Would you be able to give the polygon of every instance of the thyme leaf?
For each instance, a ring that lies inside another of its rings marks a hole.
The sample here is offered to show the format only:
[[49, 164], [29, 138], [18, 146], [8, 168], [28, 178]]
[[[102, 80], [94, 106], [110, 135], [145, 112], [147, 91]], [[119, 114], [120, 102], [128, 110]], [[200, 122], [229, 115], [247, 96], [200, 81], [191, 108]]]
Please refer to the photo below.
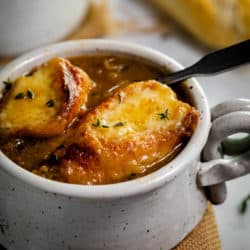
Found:
[[123, 122], [118, 122], [114, 124], [113, 127], [125, 126], [123, 125], [126, 123]]
[[136, 173], [131, 173], [128, 177], [127, 179], [130, 180], [134, 179], [137, 175]]
[[109, 126], [107, 125], [103, 125], [100, 127], [105, 128], [109, 128]]
[[118, 98], [119, 104], [122, 102], [122, 98], [120, 94], [118, 94]]
[[56, 150], [60, 150], [65, 148], [65, 145], [64, 144], [60, 144], [60, 145], [56, 147]]
[[7, 93], [11, 88], [13, 84], [10, 79], [5, 80], [7, 81], [3, 81], [3, 83], [5, 86], [5, 93]]
[[33, 99], [34, 99], [35, 96], [32, 90], [30, 88], [29, 90], [28, 88], [27, 93], [28, 98]]
[[166, 119], [169, 120], [168, 113], [168, 109], [165, 109], [167, 110], [163, 113], [159, 113], [157, 114], [160, 118], [162, 120]]
[[16, 100], [20, 99], [24, 99], [25, 98], [25, 94], [22, 92], [18, 93], [15, 97], [15, 99], [18, 99]]
[[52, 99], [51, 99], [47, 101], [46, 104], [48, 107], [54, 107], [55, 101]]
[[58, 156], [56, 154], [52, 153], [50, 153], [47, 158], [47, 162], [52, 165], [54, 165], [58, 163]]
[[248, 204], [248, 203], [250, 200], [250, 193], [248, 196], [244, 198], [240, 205], [239, 210], [240, 214], [245, 214], [247, 210]]
[[[94, 127], [103, 128], [109, 128], [112, 126], [110, 126], [106, 124], [102, 124], [100, 120], [98, 118], [94, 123], [90, 124]], [[123, 122], [118, 122], [116, 123], [111, 127], [115, 127], [124, 126], [125, 123]]]
[[101, 127], [101, 123], [99, 119], [97, 119], [95, 123], [92, 123], [92, 126], [97, 127]]

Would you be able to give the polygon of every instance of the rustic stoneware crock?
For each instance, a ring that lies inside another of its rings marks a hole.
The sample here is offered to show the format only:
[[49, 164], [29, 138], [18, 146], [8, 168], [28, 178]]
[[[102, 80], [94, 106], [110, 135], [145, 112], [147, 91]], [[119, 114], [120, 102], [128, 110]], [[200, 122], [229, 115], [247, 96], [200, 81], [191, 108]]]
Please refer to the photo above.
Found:
[[[222, 202], [225, 197], [225, 190], [224, 181], [245, 174], [249, 171], [249, 153], [227, 160], [221, 159], [211, 160], [217, 158], [217, 149], [220, 142], [229, 135], [240, 131], [250, 133], [250, 100], [238, 100], [220, 105], [213, 110], [213, 122], [211, 127], [209, 106], [205, 94], [195, 79], [191, 79], [184, 84], [195, 107], [200, 111], [201, 115], [197, 128], [189, 142], [179, 155], [164, 167], [144, 177], [122, 183], [96, 186], [88, 186], [69, 184], [48, 180], [30, 173], [17, 165], [0, 152], [0, 243], [9, 250], [23, 249], [28, 250], [52, 250], [71, 249], [78, 250], [82, 249], [91, 250], [97, 249], [120, 250], [127, 249], [132, 250], [141, 249], [145, 250], [170, 249], [180, 242], [199, 222], [207, 206], [207, 192], [214, 203]], [[24, 55], [7, 65], [0, 73], [0, 83], [8, 78], [12, 80], [29, 71], [35, 66], [39, 65], [56, 56], [68, 57], [86, 54], [106, 52], [127, 54], [169, 69], [175, 71], [183, 68], [180, 64], [163, 54], [148, 48], [122, 42], [106, 40], [86, 40], [61, 43], [43, 48]], [[204, 159], [213, 161], [201, 162], [202, 151], [205, 145]], [[250, 148], [243, 144], [242, 148]]]

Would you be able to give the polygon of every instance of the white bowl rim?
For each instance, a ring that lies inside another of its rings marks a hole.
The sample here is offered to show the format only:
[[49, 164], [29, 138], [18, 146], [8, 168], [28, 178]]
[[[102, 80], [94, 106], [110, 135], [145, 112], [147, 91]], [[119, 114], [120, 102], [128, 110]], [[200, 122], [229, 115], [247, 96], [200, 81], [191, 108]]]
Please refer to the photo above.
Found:
[[[16, 164], [8, 158], [0, 151], [0, 167], [9, 174], [24, 182], [44, 191], [74, 197], [89, 199], [114, 199], [142, 194], [160, 187], [173, 179], [188, 167], [188, 163], [191, 163], [199, 157], [207, 139], [210, 127], [210, 111], [207, 99], [204, 92], [196, 79], [192, 78], [187, 81], [188, 86], [192, 87], [192, 93], [197, 102], [201, 117], [198, 126], [193, 135], [183, 150], [169, 163], [152, 173], [140, 178], [129, 181], [112, 184], [91, 186], [74, 184], [63, 183], [47, 179], [36, 175], [24, 169]], [[150, 48], [126, 42], [107, 39], [85, 39], [83, 40], [77, 40], [58, 43], [34, 50], [19, 57], [5, 66], [0, 72], [0, 83], [10, 77], [15, 78], [25, 72], [24, 68], [31, 68], [42, 63], [55, 56], [67, 56], [81, 55], [85, 53], [99, 51], [124, 53], [137, 56], [161, 65], [165, 64], [167, 68], [174, 71], [179, 70], [184, 67], [170, 57]]]

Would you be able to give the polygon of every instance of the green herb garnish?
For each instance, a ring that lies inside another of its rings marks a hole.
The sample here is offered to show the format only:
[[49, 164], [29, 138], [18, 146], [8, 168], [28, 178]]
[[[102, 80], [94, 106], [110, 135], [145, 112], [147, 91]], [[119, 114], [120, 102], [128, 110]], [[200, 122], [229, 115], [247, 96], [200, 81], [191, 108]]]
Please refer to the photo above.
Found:
[[136, 173], [132, 173], [128, 176], [128, 180], [130, 180], [134, 179], [137, 175]]
[[[105, 128], [110, 128], [110, 126], [105, 124], [102, 124], [100, 120], [98, 118], [95, 123], [92, 123], [93, 128], [94, 127]], [[118, 122], [114, 124], [113, 127], [124, 126], [125, 123], [123, 122]]]
[[35, 96], [32, 90], [28, 89], [27, 92], [27, 94], [28, 98], [33, 99], [34, 99]]
[[58, 156], [56, 154], [52, 153], [50, 153], [47, 158], [48, 163], [54, 165], [52, 164], [56, 164], [58, 161]]
[[27, 98], [34, 99], [35, 96], [33, 92], [31, 91], [33, 90], [28, 89], [26, 93], [26, 94], [22, 92], [18, 93], [15, 97], [15, 99], [23, 99], [29, 97]]
[[66, 145], [62, 144], [58, 146], [57, 145], [56, 150], [60, 150], [66, 147], [64, 146]]
[[123, 122], [118, 122], [114, 124], [113, 127], [125, 126], [123, 125], [126, 123]]
[[165, 109], [167, 110], [163, 113], [159, 113], [157, 114], [160, 118], [162, 120], [166, 119], [169, 120], [168, 113], [168, 109]]
[[92, 123], [92, 126], [97, 127], [101, 127], [101, 123], [99, 119], [97, 119], [95, 123]]
[[7, 93], [11, 88], [13, 84], [10, 79], [5, 80], [7, 81], [3, 81], [3, 83], [5, 86], [5, 93]]
[[245, 213], [247, 209], [248, 203], [250, 200], [250, 194], [245, 198], [244, 199], [241, 203], [239, 209], [240, 214], [245, 214]]
[[118, 100], [120, 104], [122, 102], [122, 98], [120, 94], [118, 94]]
[[51, 99], [47, 101], [46, 105], [49, 107], [54, 107], [55, 101], [52, 99]]
[[25, 94], [21, 92], [19, 93], [15, 96], [15, 99], [21, 99], [25, 98]]

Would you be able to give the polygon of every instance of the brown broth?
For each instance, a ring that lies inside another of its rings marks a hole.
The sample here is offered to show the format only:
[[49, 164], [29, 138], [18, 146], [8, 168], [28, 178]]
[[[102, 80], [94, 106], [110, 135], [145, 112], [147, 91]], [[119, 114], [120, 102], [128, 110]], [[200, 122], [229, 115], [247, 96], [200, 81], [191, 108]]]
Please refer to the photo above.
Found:
[[103, 55], [89, 55], [87, 56], [77, 57], [69, 59], [73, 64], [85, 70], [90, 77], [96, 84], [95, 88], [91, 91], [89, 101], [87, 106], [90, 108], [95, 106], [99, 103], [104, 99], [113, 93], [117, 88], [125, 86], [132, 82], [144, 80], [154, 79], [158, 77], [162, 72], [155, 66], [146, 63], [127, 56]]

